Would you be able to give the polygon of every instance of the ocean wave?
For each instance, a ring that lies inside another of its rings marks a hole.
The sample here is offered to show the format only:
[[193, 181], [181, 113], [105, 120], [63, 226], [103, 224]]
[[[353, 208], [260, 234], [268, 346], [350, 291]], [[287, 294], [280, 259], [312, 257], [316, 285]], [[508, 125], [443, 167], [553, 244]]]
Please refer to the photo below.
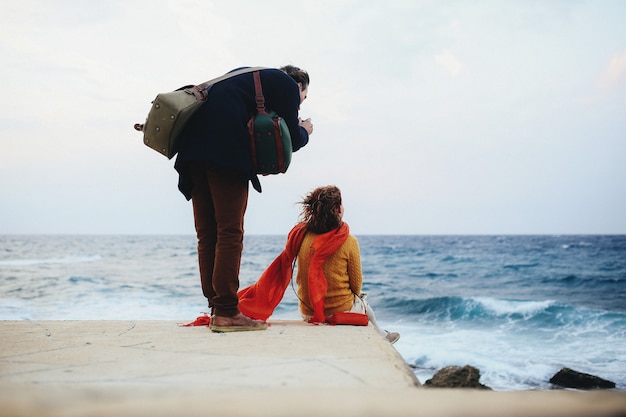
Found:
[[488, 326], [493, 328], [514, 327], [521, 330], [557, 332], [566, 330], [572, 332], [617, 332], [623, 335], [626, 331], [620, 327], [626, 325], [626, 314], [598, 309], [593, 309], [565, 304], [552, 300], [517, 300], [487, 297], [434, 297], [430, 298], [406, 300], [395, 299], [376, 304], [377, 310], [384, 310], [394, 315], [400, 315], [421, 322], [439, 323], [446, 325]]
[[108, 284], [107, 280], [99, 278], [84, 276], [72, 276], [67, 279], [70, 284], [77, 285], [93, 284], [98, 285], [104, 285]]
[[102, 259], [100, 255], [88, 255], [84, 256], [69, 256], [61, 258], [39, 259], [24, 259], [4, 260], [0, 261], [0, 266], [32, 266], [36, 265], [59, 264], [71, 264], [91, 262], [97, 261]]
[[556, 303], [554, 300], [533, 301], [517, 300], [509, 300], [485, 297], [476, 297], [469, 299], [478, 303], [483, 306], [486, 312], [490, 312], [497, 316], [503, 316], [520, 315], [526, 317], [532, 316], [545, 311]]
[[393, 323], [384, 323], [385, 327], [402, 333], [402, 342], [396, 347], [407, 362], [415, 367], [415, 375], [423, 382], [431, 377], [437, 370], [450, 365], [472, 365], [481, 370], [481, 382], [497, 390], [550, 389], [549, 377], [565, 366], [613, 380], [620, 387], [626, 386], [623, 343], [626, 338], [626, 313], [579, 307], [551, 300], [513, 300], [485, 297], [434, 297], [420, 300], [404, 301], [404, 305], [410, 305], [412, 313]]
[[455, 264], [466, 263], [470, 263], [475, 262], [475, 259], [474, 259], [470, 257], [461, 257], [457, 256], [447, 255], [440, 259], [441, 262]]
[[503, 268], [506, 269], [519, 270], [527, 268], [534, 268], [539, 266], [539, 263], [535, 262], [531, 263], [527, 263], [511, 264], [507, 264], [503, 265]]
[[385, 304], [393, 310], [402, 309], [404, 314], [417, 315], [429, 315], [438, 317], [475, 319], [481, 317], [498, 317], [516, 315], [521, 315], [526, 317], [537, 314], [544, 311], [556, 302], [552, 300], [535, 301], [517, 300], [513, 300], [485, 297], [433, 297], [421, 299], [387, 301]]

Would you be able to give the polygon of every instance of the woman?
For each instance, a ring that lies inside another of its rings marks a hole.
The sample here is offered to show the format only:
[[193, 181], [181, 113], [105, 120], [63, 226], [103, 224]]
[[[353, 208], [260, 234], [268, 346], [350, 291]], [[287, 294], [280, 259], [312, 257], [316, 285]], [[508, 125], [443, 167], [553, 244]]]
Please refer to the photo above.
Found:
[[[315, 318], [315, 304], [321, 301], [314, 298], [323, 296], [323, 316], [327, 318], [336, 312], [353, 312], [367, 314], [369, 320], [387, 340], [394, 344], [401, 336], [395, 332], [387, 332], [378, 328], [374, 312], [361, 292], [362, 278], [359, 243], [355, 236], [350, 234], [347, 224], [343, 222], [343, 208], [340, 190], [335, 186], [318, 187], [307, 195], [302, 202], [301, 220], [304, 225], [305, 234], [299, 249], [297, 257], [298, 272], [296, 278], [298, 287], [299, 309], [304, 319], [308, 321]], [[315, 239], [326, 234], [337, 236], [335, 244], [336, 248], [332, 253], [328, 253], [321, 266], [326, 283], [326, 292], [322, 295], [316, 295], [310, 285], [319, 285], [320, 277], [315, 277], [314, 269], [315, 255], [321, 248], [316, 247]]]
[[298, 270], [297, 279], [300, 310], [305, 320], [312, 323], [332, 322], [329, 316], [339, 312], [351, 312], [367, 314], [369, 320], [389, 342], [394, 343], [401, 337], [398, 333], [380, 330], [373, 311], [361, 293], [362, 277], [359, 248], [357, 239], [349, 233], [349, 227], [343, 220], [343, 209], [340, 190], [334, 186], [316, 188], [302, 202], [301, 221], [290, 231], [285, 248], [263, 273], [257, 282], [239, 291], [239, 310], [245, 315], [254, 319], [264, 321], [268, 319], [282, 299], [292, 277], [294, 261], [298, 260]]
[[395, 343], [401, 336], [395, 332], [388, 332], [379, 328], [373, 311], [361, 293], [363, 278], [361, 271], [361, 259], [358, 240], [350, 234], [350, 229], [343, 219], [343, 206], [341, 202], [341, 192], [334, 186], [316, 188], [301, 202], [303, 209], [300, 216], [302, 221], [290, 230], [285, 248], [263, 273], [255, 283], [239, 291], [239, 310], [248, 317], [258, 320], [265, 321], [270, 317], [282, 299], [293, 274], [294, 260], [298, 260], [297, 291], [300, 302], [300, 311], [304, 319], [311, 323], [331, 322], [331, 316], [338, 312], [348, 312], [366, 314], [372, 324], [390, 343]]

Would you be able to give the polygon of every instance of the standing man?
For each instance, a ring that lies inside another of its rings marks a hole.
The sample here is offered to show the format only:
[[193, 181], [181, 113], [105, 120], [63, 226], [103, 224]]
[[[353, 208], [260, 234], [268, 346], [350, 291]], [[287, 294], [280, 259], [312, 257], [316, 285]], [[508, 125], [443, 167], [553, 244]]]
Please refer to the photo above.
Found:
[[[202, 290], [211, 311], [211, 330], [216, 332], [258, 330], [267, 329], [267, 323], [251, 319], [239, 312], [238, 305], [239, 274], [244, 234], [244, 217], [247, 205], [249, 180], [256, 191], [261, 192], [261, 186], [253, 167], [247, 123], [251, 114], [256, 112], [255, 89], [252, 73], [246, 73], [221, 81], [211, 87], [206, 101], [189, 121], [185, 131], [185, 138], [179, 149], [175, 167], [179, 174], [179, 190], [192, 202], [198, 242], [198, 256]], [[286, 66], [279, 69], [262, 69], [260, 73], [266, 108], [275, 112], [286, 121], [291, 137], [294, 152], [307, 144], [314, 129], [310, 119], [302, 121], [298, 116], [300, 104], [306, 99], [310, 79], [306, 71], [293, 66]]]

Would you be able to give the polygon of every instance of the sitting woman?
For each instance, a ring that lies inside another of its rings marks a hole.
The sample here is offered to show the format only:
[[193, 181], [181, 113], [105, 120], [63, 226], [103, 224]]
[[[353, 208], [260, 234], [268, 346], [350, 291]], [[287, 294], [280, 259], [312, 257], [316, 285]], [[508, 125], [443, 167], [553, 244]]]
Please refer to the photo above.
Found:
[[316, 188], [302, 202], [301, 221], [289, 233], [285, 249], [270, 265], [256, 282], [238, 292], [238, 308], [245, 316], [259, 320], [266, 321], [280, 302], [292, 278], [294, 261], [298, 261], [298, 273], [296, 279], [298, 286], [299, 307], [304, 319], [312, 323], [332, 322], [332, 314], [342, 312], [348, 312], [365, 314], [381, 335], [394, 344], [400, 337], [399, 333], [383, 331], [379, 328], [373, 311], [361, 293], [362, 277], [359, 246], [356, 238], [350, 234], [348, 225], [343, 220], [343, 209], [340, 190], [334, 186]]
[[[315, 304], [323, 305], [323, 314], [325, 319], [338, 312], [350, 312], [367, 314], [369, 320], [389, 342], [394, 343], [401, 337], [398, 333], [381, 330], [377, 324], [374, 312], [361, 292], [362, 282], [362, 273], [359, 244], [355, 236], [349, 234], [349, 228], [343, 221], [343, 208], [340, 190], [335, 186], [318, 187], [307, 195], [302, 202], [301, 220], [304, 225], [304, 236], [297, 255], [298, 272], [296, 278], [300, 312], [305, 320], [310, 321], [315, 317]], [[310, 285], [323, 286], [325, 277], [325, 294], [320, 294], [317, 300], [312, 300], [316, 292], [311, 290]], [[316, 238], [328, 234], [330, 240], [316, 242]], [[316, 262], [321, 263], [322, 276], [314, 271], [320, 267], [311, 264]]]

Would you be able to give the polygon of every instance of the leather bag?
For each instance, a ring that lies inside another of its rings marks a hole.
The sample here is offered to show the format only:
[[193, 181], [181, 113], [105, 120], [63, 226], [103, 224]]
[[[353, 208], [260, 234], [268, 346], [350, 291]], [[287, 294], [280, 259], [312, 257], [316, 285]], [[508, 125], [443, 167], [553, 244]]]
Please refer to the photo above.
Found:
[[272, 111], [266, 111], [259, 71], [255, 71], [253, 74], [255, 85], [257, 113], [251, 117], [248, 123], [248, 128], [250, 136], [251, 151], [252, 161], [255, 173], [263, 175], [277, 174], [286, 172], [290, 164], [292, 156], [292, 145], [290, 133], [285, 120]]
[[213, 84], [238, 75], [261, 70], [265, 67], [252, 67], [230, 72], [224, 75], [198, 85], [188, 85], [172, 92], [158, 94], [152, 102], [152, 106], [144, 124], [134, 124], [135, 130], [144, 132], [144, 144], [171, 159], [177, 152], [181, 134], [187, 122], [199, 107], [206, 101], [209, 89]]

